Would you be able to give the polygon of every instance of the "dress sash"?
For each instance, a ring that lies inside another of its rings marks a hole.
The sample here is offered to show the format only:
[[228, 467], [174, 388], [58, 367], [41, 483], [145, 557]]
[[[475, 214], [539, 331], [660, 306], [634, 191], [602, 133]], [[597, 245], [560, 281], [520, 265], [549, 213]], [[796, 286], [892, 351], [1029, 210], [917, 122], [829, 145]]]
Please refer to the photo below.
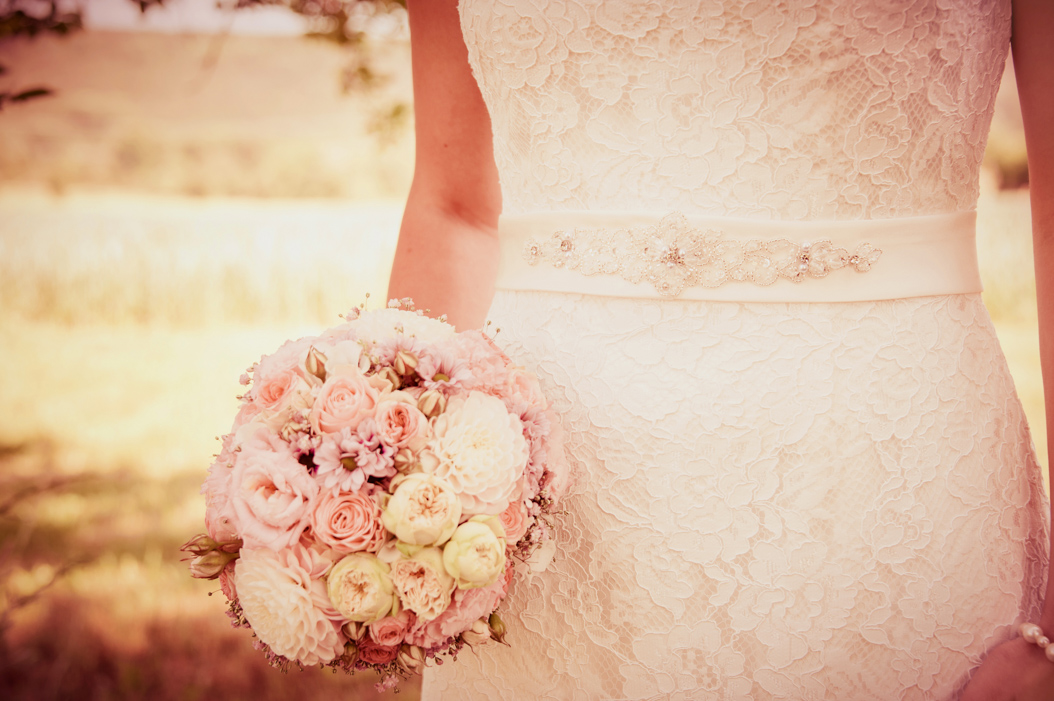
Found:
[[980, 292], [982, 288], [976, 255], [974, 211], [888, 219], [854, 220], [784, 221], [634, 212], [596, 211], [552, 211], [503, 216], [498, 221], [501, 253], [497, 289], [550, 291], [624, 297], [756, 302], [845, 302]]

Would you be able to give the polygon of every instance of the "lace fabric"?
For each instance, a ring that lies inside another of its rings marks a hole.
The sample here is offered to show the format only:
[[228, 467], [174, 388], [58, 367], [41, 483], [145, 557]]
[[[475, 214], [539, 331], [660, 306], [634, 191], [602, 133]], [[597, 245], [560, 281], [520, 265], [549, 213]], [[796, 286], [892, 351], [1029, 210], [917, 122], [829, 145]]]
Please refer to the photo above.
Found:
[[505, 214], [554, 209], [650, 209], [774, 219], [849, 219], [893, 217], [973, 209], [976, 200], [979, 168], [1009, 40], [1010, 0], [885, 0], [878, 2], [842, 2], [838, 0], [727, 0], [723, 2], [639, 0], [461, 0], [462, 23], [471, 65], [490, 111]]
[[563, 419], [578, 484], [560, 524], [561, 551], [547, 573], [515, 581], [505, 612], [511, 649], [491, 644], [427, 673], [423, 699], [554, 699], [929, 700], [953, 698], [987, 648], [1013, 635], [1013, 623], [1037, 619], [1046, 563], [1045, 495], [1023, 414], [979, 294], [837, 304], [786, 304], [627, 299], [526, 291], [499, 291], [490, 315], [502, 347], [539, 376]]

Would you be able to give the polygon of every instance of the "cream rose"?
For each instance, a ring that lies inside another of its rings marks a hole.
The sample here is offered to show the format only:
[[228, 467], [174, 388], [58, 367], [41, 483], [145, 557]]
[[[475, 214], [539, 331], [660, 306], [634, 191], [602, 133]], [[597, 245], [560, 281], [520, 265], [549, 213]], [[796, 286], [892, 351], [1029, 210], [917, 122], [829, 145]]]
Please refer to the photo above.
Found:
[[430, 621], [444, 612], [450, 604], [455, 581], [445, 570], [442, 551], [436, 547], [420, 548], [411, 558], [402, 557], [391, 564], [391, 578], [402, 604], [411, 611], [422, 621]]
[[381, 522], [381, 511], [376, 499], [371, 495], [358, 492], [335, 495], [329, 492], [322, 492], [316, 501], [311, 518], [312, 532], [318, 540], [340, 552], [356, 552], [365, 551], [376, 552], [385, 543], [387, 532]]
[[353, 553], [343, 558], [334, 565], [328, 574], [327, 591], [334, 608], [349, 621], [369, 624], [380, 620], [393, 611], [398, 612], [398, 601], [390, 574], [389, 566], [370, 553]]
[[315, 432], [321, 434], [338, 432], [345, 427], [354, 430], [363, 419], [372, 415], [379, 393], [358, 370], [348, 366], [341, 366], [337, 371], [329, 375], [319, 390], [310, 414], [310, 423]]
[[446, 411], [433, 421], [433, 450], [439, 462], [431, 471], [451, 484], [460, 497], [464, 513], [494, 515], [501, 514], [516, 494], [528, 457], [528, 449], [520, 419], [508, 413], [503, 400], [475, 391], [466, 398], [456, 397], [450, 401]]
[[446, 570], [455, 580], [459, 589], [471, 589], [489, 586], [498, 580], [504, 571], [506, 559], [505, 554], [505, 539], [500, 520], [496, 517], [487, 517], [477, 516], [459, 526], [443, 550], [443, 563]]
[[322, 583], [313, 577], [291, 550], [276, 553], [266, 549], [243, 548], [237, 563], [234, 576], [238, 599], [247, 620], [260, 640], [269, 646], [273, 652], [306, 665], [312, 665], [329, 662], [343, 653], [344, 645], [336, 624], [328, 618], [320, 604], [326, 598]]
[[401, 541], [413, 545], [440, 545], [447, 541], [456, 529], [462, 514], [461, 502], [451, 486], [442, 479], [426, 473], [415, 473], [396, 477], [391, 483], [392, 494], [384, 506], [381, 518], [385, 527]]

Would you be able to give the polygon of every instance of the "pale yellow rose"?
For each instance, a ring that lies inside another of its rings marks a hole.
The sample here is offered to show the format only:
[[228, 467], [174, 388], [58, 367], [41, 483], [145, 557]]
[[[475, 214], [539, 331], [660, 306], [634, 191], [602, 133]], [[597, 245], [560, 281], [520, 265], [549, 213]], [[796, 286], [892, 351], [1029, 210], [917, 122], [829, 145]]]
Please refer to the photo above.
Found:
[[443, 549], [443, 561], [445, 569], [456, 580], [458, 588], [469, 589], [488, 586], [497, 581], [504, 571], [506, 561], [505, 552], [505, 538], [499, 518], [477, 516], [459, 526]]
[[451, 486], [442, 479], [428, 473], [414, 473], [396, 477], [391, 483], [392, 495], [383, 506], [381, 518], [385, 528], [396, 536], [399, 540], [412, 545], [440, 545], [447, 541], [456, 528], [462, 513], [461, 502]]
[[389, 566], [370, 553], [353, 553], [343, 558], [334, 565], [328, 574], [327, 591], [334, 608], [348, 620], [368, 624], [378, 621], [389, 614], [398, 612], [398, 601], [390, 574]]

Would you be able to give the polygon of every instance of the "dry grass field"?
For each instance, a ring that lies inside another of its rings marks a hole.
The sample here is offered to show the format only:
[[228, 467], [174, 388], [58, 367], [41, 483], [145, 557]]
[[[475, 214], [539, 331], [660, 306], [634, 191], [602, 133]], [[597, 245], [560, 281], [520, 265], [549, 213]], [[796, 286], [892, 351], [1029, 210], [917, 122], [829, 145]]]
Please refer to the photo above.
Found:
[[[382, 299], [413, 154], [408, 133], [382, 118], [408, 97], [405, 45], [377, 49], [378, 65], [393, 76], [388, 85], [366, 94], [340, 95], [338, 74], [347, 57], [328, 45], [302, 40], [231, 37], [211, 69], [202, 67], [216, 50], [210, 38], [83, 34], [68, 39], [0, 46], [0, 59], [23, 84], [48, 82], [60, 96], [0, 112], [0, 697], [7, 699], [375, 699], [370, 679], [310, 672], [283, 674], [267, 667], [244, 631], [229, 629], [214, 584], [192, 580], [179, 562], [178, 544], [201, 528], [204, 505], [197, 488], [236, 407], [237, 379], [246, 366], [290, 337], [319, 331], [369, 292]], [[1041, 451], [1045, 455], [1026, 191], [998, 191], [988, 183], [981, 202], [979, 244], [989, 304]], [[417, 687], [409, 684], [399, 698], [416, 699]], [[1013, 133], [1001, 136], [1002, 148], [1013, 151]]]

